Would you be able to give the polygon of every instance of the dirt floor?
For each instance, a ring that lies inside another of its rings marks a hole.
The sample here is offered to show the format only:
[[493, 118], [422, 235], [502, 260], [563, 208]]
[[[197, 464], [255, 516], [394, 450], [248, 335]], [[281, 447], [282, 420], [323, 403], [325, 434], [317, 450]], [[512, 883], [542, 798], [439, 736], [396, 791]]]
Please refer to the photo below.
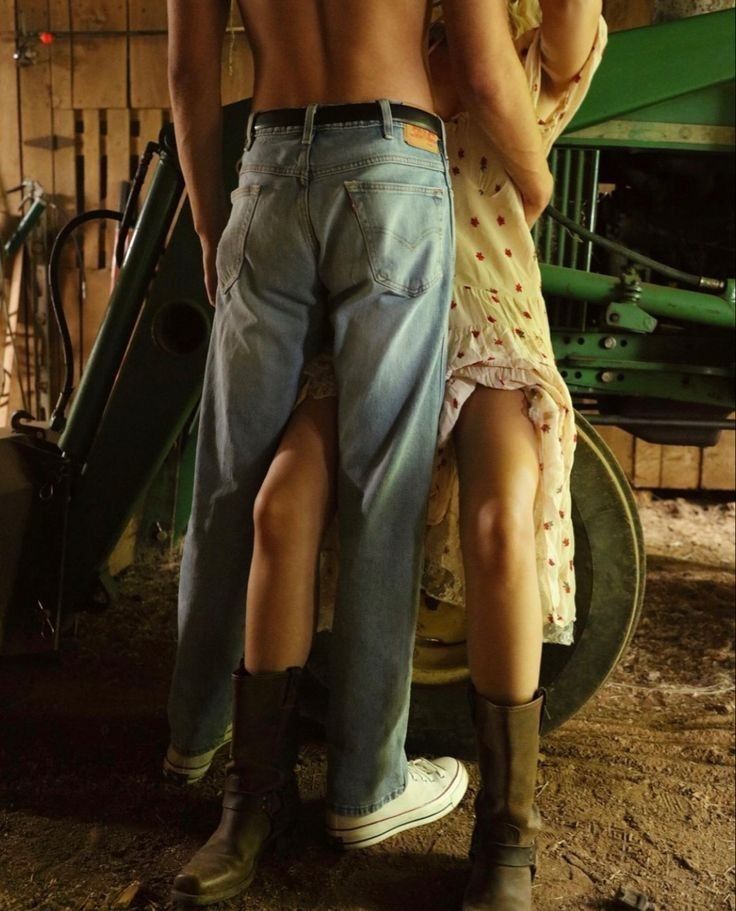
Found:
[[[543, 740], [539, 798], [547, 829], [540, 841], [541, 866], [535, 888], [535, 911], [578, 911], [619, 907], [611, 900], [621, 885], [649, 895], [659, 911], [734, 911], [734, 687], [733, 616], [734, 503], [697, 504], [678, 499], [643, 502], [642, 513], [650, 558], [645, 614], [633, 644], [609, 682], [576, 717]], [[208, 781], [185, 790], [164, 783], [158, 771], [167, 736], [163, 707], [174, 649], [176, 565], [164, 555], [125, 574], [119, 604], [104, 616], [83, 618], [77, 638], [55, 660], [18, 661], [0, 666], [0, 711], [4, 717], [0, 741], [0, 910], [95, 911], [124, 908], [164, 911], [172, 876], [210, 832], [218, 817], [217, 794], [225, 757], [220, 756]], [[318, 728], [308, 724], [299, 773], [305, 807], [297, 844], [287, 856], [268, 858], [248, 896], [219, 907], [257, 911], [451, 911], [458, 908], [467, 869], [465, 856], [472, 826], [471, 799], [477, 786], [477, 769], [471, 764], [471, 790], [459, 811], [440, 822], [362, 852], [339, 854], [323, 841], [321, 825], [324, 745]]]

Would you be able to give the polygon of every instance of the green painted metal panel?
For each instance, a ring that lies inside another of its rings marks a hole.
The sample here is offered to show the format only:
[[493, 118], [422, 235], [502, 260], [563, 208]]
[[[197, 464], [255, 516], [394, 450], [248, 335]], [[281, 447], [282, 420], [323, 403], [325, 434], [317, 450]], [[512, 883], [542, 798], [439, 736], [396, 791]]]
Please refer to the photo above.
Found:
[[583, 105], [571, 124], [570, 133], [597, 124], [722, 83], [732, 81], [736, 75], [734, 56], [736, 10], [729, 10], [612, 34], [600, 70]]

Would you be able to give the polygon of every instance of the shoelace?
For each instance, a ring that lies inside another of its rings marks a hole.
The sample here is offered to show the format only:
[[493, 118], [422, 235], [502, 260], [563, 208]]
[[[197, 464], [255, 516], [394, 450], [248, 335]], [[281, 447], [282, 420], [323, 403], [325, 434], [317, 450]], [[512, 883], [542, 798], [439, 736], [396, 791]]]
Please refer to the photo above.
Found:
[[420, 758], [409, 762], [408, 767], [408, 775], [415, 780], [430, 782], [437, 778], [444, 779], [447, 773], [440, 767], [426, 759]]

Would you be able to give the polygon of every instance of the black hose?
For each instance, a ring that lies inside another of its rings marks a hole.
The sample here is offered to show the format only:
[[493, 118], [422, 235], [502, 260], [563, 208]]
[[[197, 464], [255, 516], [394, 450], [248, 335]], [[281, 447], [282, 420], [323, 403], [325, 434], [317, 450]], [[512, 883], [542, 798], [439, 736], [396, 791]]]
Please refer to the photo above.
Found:
[[72, 233], [82, 224], [92, 220], [107, 219], [118, 221], [122, 219], [122, 213], [105, 209], [98, 209], [83, 213], [71, 219], [58, 233], [51, 248], [47, 273], [48, 277], [50, 300], [61, 339], [65, 373], [64, 385], [51, 415], [50, 426], [51, 430], [62, 430], [65, 422], [65, 411], [73, 391], [74, 371], [74, 361], [72, 344], [61, 298], [58, 276], [58, 267], [62, 248]]
[[711, 292], [722, 292], [725, 288], [725, 282], [721, 280], [694, 275], [656, 261], [621, 244], [590, 231], [568, 217], [552, 206], [548, 206], [544, 212], [573, 233], [594, 244], [610, 251], [617, 253], [670, 279], [684, 285]]

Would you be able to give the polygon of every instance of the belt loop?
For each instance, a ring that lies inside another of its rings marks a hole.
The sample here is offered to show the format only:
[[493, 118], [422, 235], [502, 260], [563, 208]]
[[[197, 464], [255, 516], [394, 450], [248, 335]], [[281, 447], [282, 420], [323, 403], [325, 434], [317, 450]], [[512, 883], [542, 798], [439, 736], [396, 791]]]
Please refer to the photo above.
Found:
[[445, 121], [438, 116], [437, 119], [439, 122], [441, 130], [441, 136], [442, 144], [443, 154], [447, 159], [447, 149], [446, 130]]
[[385, 139], [390, 140], [394, 138], [394, 134], [393, 127], [394, 123], [392, 114], [390, 101], [387, 99], [379, 99], [378, 103], [381, 109], [383, 124], [383, 135]]
[[310, 145], [312, 141], [314, 133], [314, 124], [316, 111], [318, 106], [315, 102], [307, 106], [305, 114], [303, 132], [301, 142], [304, 145]]
[[245, 151], [250, 150], [253, 144], [255, 138], [254, 123], [255, 115], [253, 111], [251, 111], [248, 117], [245, 134]]

